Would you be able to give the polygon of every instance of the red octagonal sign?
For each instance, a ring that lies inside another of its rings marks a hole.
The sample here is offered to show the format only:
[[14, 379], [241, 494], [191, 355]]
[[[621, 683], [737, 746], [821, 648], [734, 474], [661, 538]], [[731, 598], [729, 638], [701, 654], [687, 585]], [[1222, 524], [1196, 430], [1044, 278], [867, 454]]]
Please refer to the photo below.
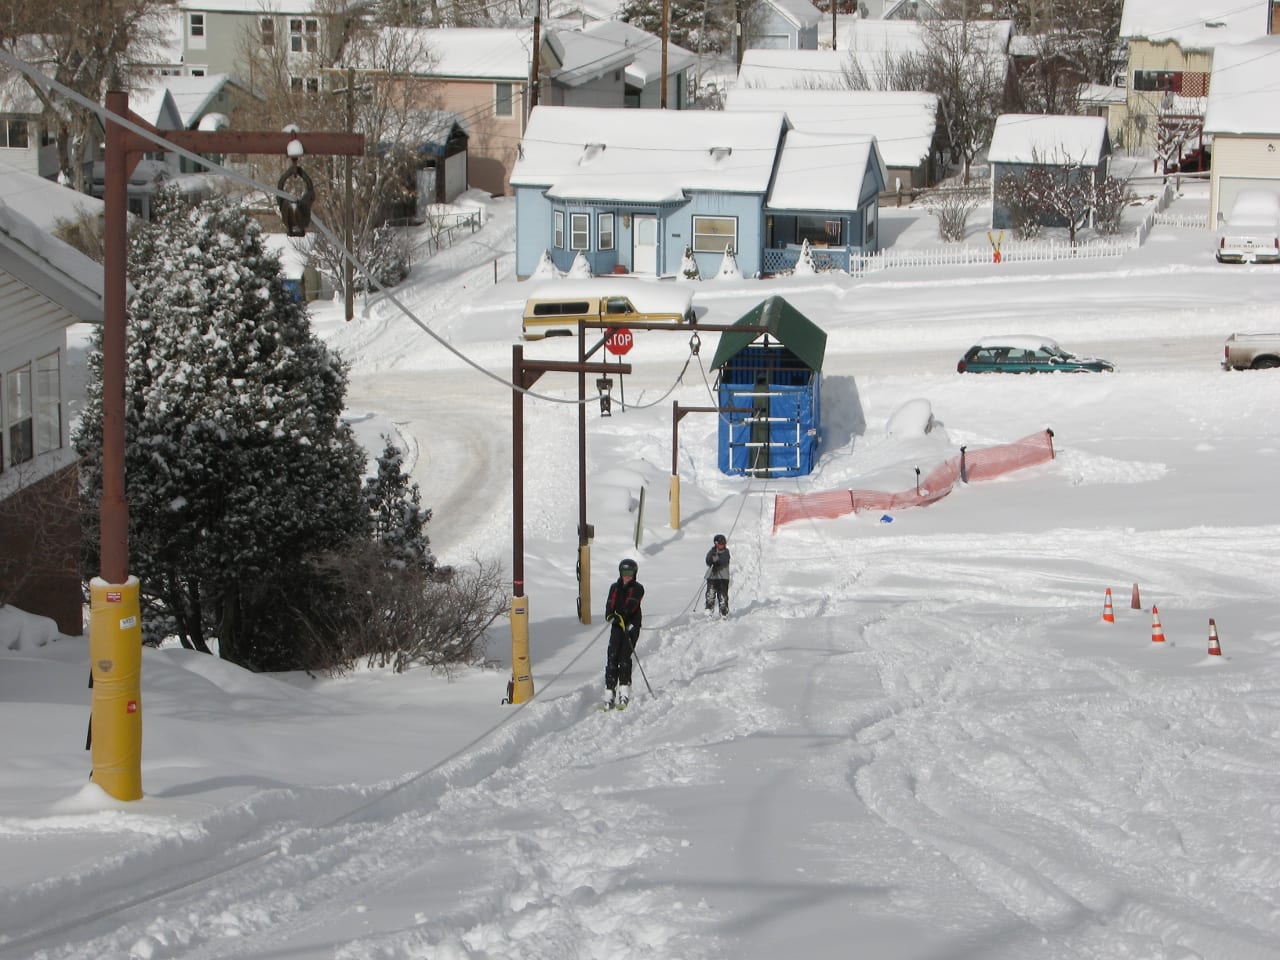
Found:
[[605, 347], [609, 353], [620, 356], [629, 352], [633, 346], [634, 338], [631, 330], [624, 327], [618, 327], [611, 331], [605, 339]]

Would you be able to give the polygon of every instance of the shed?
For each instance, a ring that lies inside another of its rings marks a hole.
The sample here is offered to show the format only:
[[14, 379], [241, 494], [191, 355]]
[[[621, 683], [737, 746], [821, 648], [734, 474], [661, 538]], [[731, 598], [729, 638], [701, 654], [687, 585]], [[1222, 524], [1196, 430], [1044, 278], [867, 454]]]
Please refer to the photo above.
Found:
[[719, 469], [729, 475], [780, 477], [808, 475], [812, 470], [820, 442], [820, 381], [827, 334], [782, 297], [771, 296], [739, 319], [734, 325], [767, 327], [768, 333], [726, 331], [721, 337], [711, 365], [718, 373], [717, 388], [720, 407], [752, 408], [750, 413], [731, 413], [719, 418]]

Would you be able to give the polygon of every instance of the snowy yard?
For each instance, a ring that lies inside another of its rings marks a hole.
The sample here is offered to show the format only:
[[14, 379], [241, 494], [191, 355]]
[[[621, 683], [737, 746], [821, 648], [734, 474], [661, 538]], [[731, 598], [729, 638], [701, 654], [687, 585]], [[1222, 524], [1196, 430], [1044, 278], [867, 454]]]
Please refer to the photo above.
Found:
[[[1280, 377], [1221, 371], [1222, 342], [1231, 331], [1280, 329], [1277, 270], [1215, 264], [1209, 231], [1159, 226], [1142, 247], [1122, 257], [1066, 264], [1025, 263], [698, 283], [693, 301], [708, 322], [732, 322], [770, 293], [785, 297], [827, 332], [820, 460], [812, 476], [781, 482], [724, 477], [716, 468], [716, 419], [691, 415], [680, 426], [681, 529], [668, 526], [671, 404], [708, 405], [714, 333], [691, 358], [688, 332], [638, 334], [622, 409], [606, 420], [588, 407], [588, 520], [594, 524], [592, 626], [576, 620], [576, 408], [573, 376], [546, 375], [526, 403], [525, 564], [536, 699], [518, 708], [499, 704], [509, 672], [510, 633], [500, 620], [488, 645], [494, 664], [452, 677], [363, 671], [342, 678], [254, 674], [181, 649], [146, 650], [143, 671], [145, 799], [123, 805], [88, 784], [86, 640], [43, 640], [22, 617], [0, 618], [0, 860], [0, 954], [7, 958], [431, 958], [435, 960], [773, 960], [777, 957], [1024, 960], [1259, 960], [1280, 958], [1280, 516], [1275, 505]], [[511, 558], [511, 359], [524, 298], [512, 278], [512, 202], [489, 200], [485, 228], [413, 269], [409, 282], [346, 324], [339, 304], [319, 304], [314, 327], [353, 364], [349, 414], [367, 445], [393, 430], [408, 448], [441, 562]], [[772, 527], [775, 494], [865, 488], [896, 491], [959, 451], [1007, 442], [1048, 427], [1054, 431], [1055, 460], [990, 482], [966, 484], [931, 507]], [[627, 555], [648, 590], [635, 701], [625, 714], [597, 713], [604, 662], [603, 591]], [[1111, 374], [957, 375], [964, 349], [991, 333], [1044, 336], [1117, 365]], [[704, 619], [702, 554], [724, 532], [733, 558], [729, 621]], [[901, 247], [937, 242], [920, 209], [885, 209], [884, 236]], [[571, 359], [569, 341], [525, 344], [529, 357]], [[925, 401], [936, 428], [904, 431], [907, 417]], [[639, 547], [631, 542], [641, 488], [647, 498]], [[1224, 655], [1207, 654], [1211, 617]], [[1204, 202], [1194, 185], [1174, 207]], [[1116, 622], [1101, 619], [1110, 587]]]

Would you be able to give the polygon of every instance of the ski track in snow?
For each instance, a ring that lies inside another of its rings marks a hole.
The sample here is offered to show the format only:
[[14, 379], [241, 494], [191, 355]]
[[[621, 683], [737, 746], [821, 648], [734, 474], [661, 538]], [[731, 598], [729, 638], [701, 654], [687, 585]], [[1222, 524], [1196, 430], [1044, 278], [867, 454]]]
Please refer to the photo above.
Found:
[[[331, 918], [404, 893], [449, 888], [448, 906], [339, 949], [334, 957], [720, 957], [713, 909], [698, 899], [652, 919], [669, 894], [636, 882], [679, 861], [680, 841], [669, 838], [661, 807], [645, 799], [657, 783], [692, 790], [716, 772], [716, 750], [755, 736], [798, 736], [822, 744], [779, 779], [780, 809], [803, 809], [809, 792], [835, 790], [910, 842], [945, 858], [958, 898], [938, 907], [940, 922], [965, 923], [974, 899], [1053, 934], [1057, 956], [1113, 956], [1119, 941], [1140, 955], [1171, 934], [1206, 957], [1270, 957], [1280, 862], [1253, 857], [1221, 872], [1219, 836], [1248, 836], [1244, 849], [1267, 849], [1276, 811], [1237, 808], [1229, 777], [1274, 776], [1248, 762], [1258, 750], [1236, 747], [1240, 737], [1276, 735], [1280, 699], [1257, 693], [1237, 703], [1217, 688], [1233, 684], [1229, 674], [1129, 685], [1113, 665], [1073, 654], [1053, 637], [1079, 615], [1071, 585], [1029, 570], [1028, 553], [1087, 561], [1091, 548], [1072, 530], [1046, 538], [1011, 537], [961, 570], [930, 561], [937, 547], [926, 538], [883, 542], [823, 540], [827, 555], [815, 558], [811, 542], [779, 537], [779, 557], [767, 558], [763, 540], [735, 538], [735, 591], [760, 599], [738, 617], [811, 621], [807, 645], [823, 652], [815, 687], [856, 679], [849, 698], [816, 698], [844, 706], [811, 716], [802, 704], [769, 702], [769, 677], [790, 664], [784, 630], [760, 629], [750, 648], [731, 643], [733, 625], [682, 612], [648, 634], [643, 655], [659, 693], [622, 714], [598, 714], [593, 686], [536, 701], [474, 751], [347, 816], [339, 811], [362, 801], [340, 790], [322, 807], [336, 816], [329, 825], [271, 826], [297, 796], [262, 797], [194, 839], [167, 837], [176, 868], [167, 876], [136, 876], [124, 861], [94, 880], [98, 890], [116, 881], [137, 884], [139, 895], [189, 874], [189, 884], [89, 925], [93, 936], [32, 955], [44, 958], [254, 957], [319, 943]], [[1275, 582], [1280, 528], [1245, 544], [1213, 529], [1194, 537], [1198, 551], [1152, 574], [1176, 581], [1185, 568], [1222, 576], [1216, 592], [1226, 602], [1232, 565]], [[786, 563], [789, 591], [833, 558], [850, 565], [849, 591], [798, 602], [770, 602], [764, 564]], [[1029, 615], [994, 625], [984, 613], [1007, 608], [1010, 591], [1024, 597]], [[262, 844], [269, 852], [203, 880], [201, 873]], [[1116, 754], [1102, 744], [1118, 736], [1134, 743], [1112, 770], [1098, 767]], [[1205, 727], [1220, 730], [1206, 756], [1187, 755], [1183, 744], [1206, 739]], [[1159, 554], [1165, 537], [1156, 533], [1131, 546], [1135, 556]], [[825, 824], [813, 823], [807, 841], [818, 845]], [[684, 727], [714, 731], [690, 741]], [[1053, 697], [1037, 699], [1043, 684], [1053, 684]], [[941, 596], [928, 585], [954, 584]]]
[[[1280, 694], [1244, 683], [1230, 663], [1231, 642], [1267, 657], [1263, 638], [1231, 638], [1224, 659], [1195, 674], [1160, 667], [1202, 647], [1203, 613], [1270, 594], [1280, 579], [1280, 526], [1227, 529], [1199, 516], [1184, 530], [1137, 530], [1110, 516], [1091, 526], [1047, 518], [1038, 532], [991, 531], [967, 554], [964, 532], [874, 537], [870, 517], [789, 526], [771, 536], [772, 493], [782, 489], [832, 489], [903, 459], [875, 433], [904, 391], [892, 376], [861, 380], [854, 456], [828, 457], [803, 484], [728, 481], [707, 452], [681, 451], [691, 482], [686, 517], [740, 500], [729, 535], [734, 563], [730, 621], [705, 620], [698, 581], [687, 596], [654, 597], [638, 653], [657, 695], [649, 696], [637, 670], [633, 708], [616, 715], [596, 711], [602, 630], [587, 651], [594, 679], [576, 686], [543, 676], [537, 697], [455, 759], [397, 782], [350, 788], [268, 790], [180, 831], [158, 831], [134, 850], [0, 900], [0, 955], [56, 960], [317, 956], [449, 960], [697, 960], [778, 957], [803, 935], [807, 902], [838, 897], [852, 912], [919, 932], [921, 917], [983, 959], [1275, 960], [1280, 912], [1279, 802], [1250, 804], [1277, 775], [1254, 762], [1280, 739]], [[356, 366], [357, 396], [425, 439], [414, 472], [444, 522], [478, 491], [489, 513], [432, 529], [433, 545], [475, 550], [503, 536], [511, 499], [502, 437], [472, 438], [456, 419], [477, 397], [444, 398], [429, 431], [409, 366], [429, 339], [376, 305], [373, 319], [337, 331], [330, 342], [353, 357], [373, 350], [385, 359]], [[662, 408], [615, 417], [609, 429], [634, 441], [634, 461], [591, 465], [594, 497], [627, 500], [639, 482], [661, 491], [670, 457]], [[728, 774], [723, 758], [750, 756], [757, 742], [786, 738], [796, 748], [741, 775], [753, 805], [738, 819], [708, 815], [703, 833], [677, 836], [665, 811]], [[1177, 466], [1069, 442], [1047, 474], [1063, 485], [1144, 484]], [[920, 445], [920, 458], [947, 456], [993, 388], [1015, 397], [1035, 387], [916, 375], [918, 395], [932, 397], [952, 436]], [[441, 264], [432, 320], [446, 337], [468, 338], [468, 299], [493, 267], [463, 249]], [[534, 547], [574, 522], [570, 463], [530, 478], [528, 528]], [[1150, 611], [1118, 610], [1120, 625], [1101, 625], [1099, 584], [1140, 581], [1148, 598], [1179, 597], [1167, 615], [1168, 649], [1144, 643]], [[1036, 298], [1021, 292], [1012, 304], [976, 318], [971, 299], [927, 321], [962, 340], [1026, 309]], [[1193, 277], [1170, 275], [1167, 304], [1216, 333], [1224, 325]], [[797, 880], [765, 890], [739, 884], [740, 867], [766, 855], [786, 859]], [[937, 284], [870, 281], [858, 290], [867, 309], [905, 303]], [[1274, 390], [1255, 380], [1240, 389], [1241, 416], [1273, 409]], [[752, 295], [701, 285], [698, 299], [730, 314]], [[574, 413], [545, 410], [531, 429], [572, 437]], [[338, 943], [327, 930], [355, 914], [368, 917], [369, 936]], [[650, 402], [669, 384], [637, 375], [626, 387], [632, 404]], [[1082, 293], [1104, 306], [1124, 279], [1102, 271]], [[1081, 384], [1078, 403], [1105, 411], [1106, 379]], [[920, 332], [908, 322], [873, 346], [891, 351]], [[704, 403], [706, 392], [695, 367], [677, 398]], [[1113, 339], [1109, 313], [1081, 336]], [[706, 441], [715, 423], [687, 420], [689, 436]], [[501, 370], [507, 343], [479, 351]], [[654, 354], [681, 360], [685, 345], [664, 343]], [[1158, 323], [1158, 304], [1144, 304], [1141, 324]], [[1211, 391], [1223, 381], [1216, 371], [1193, 383]], [[1042, 413], [1009, 409], [1036, 430]], [[495, 389], [488, 422], [511, 396]], [[663, 546], [697, 552], [665, 530]], [[507, 275], [511, 254], [487, 249]], [[1170, 454], [1187, 455], [1185, 438], [1171, 438]], [[1033, 290], [1033, 274], [1008, 281]]]

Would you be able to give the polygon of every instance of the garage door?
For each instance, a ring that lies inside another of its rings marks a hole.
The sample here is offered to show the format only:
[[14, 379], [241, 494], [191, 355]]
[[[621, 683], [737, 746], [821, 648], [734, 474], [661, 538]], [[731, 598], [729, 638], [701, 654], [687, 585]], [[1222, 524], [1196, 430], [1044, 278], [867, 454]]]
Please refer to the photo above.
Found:
[[1280, 194], [1280, 178], [1264, 178], [1224, 177], [1219, 179], [1218, 186], [1218, 209], [1220, 222], [1229, 216], [1236, 197], [1241, 190], [1258, 188], [1271, 190]]

